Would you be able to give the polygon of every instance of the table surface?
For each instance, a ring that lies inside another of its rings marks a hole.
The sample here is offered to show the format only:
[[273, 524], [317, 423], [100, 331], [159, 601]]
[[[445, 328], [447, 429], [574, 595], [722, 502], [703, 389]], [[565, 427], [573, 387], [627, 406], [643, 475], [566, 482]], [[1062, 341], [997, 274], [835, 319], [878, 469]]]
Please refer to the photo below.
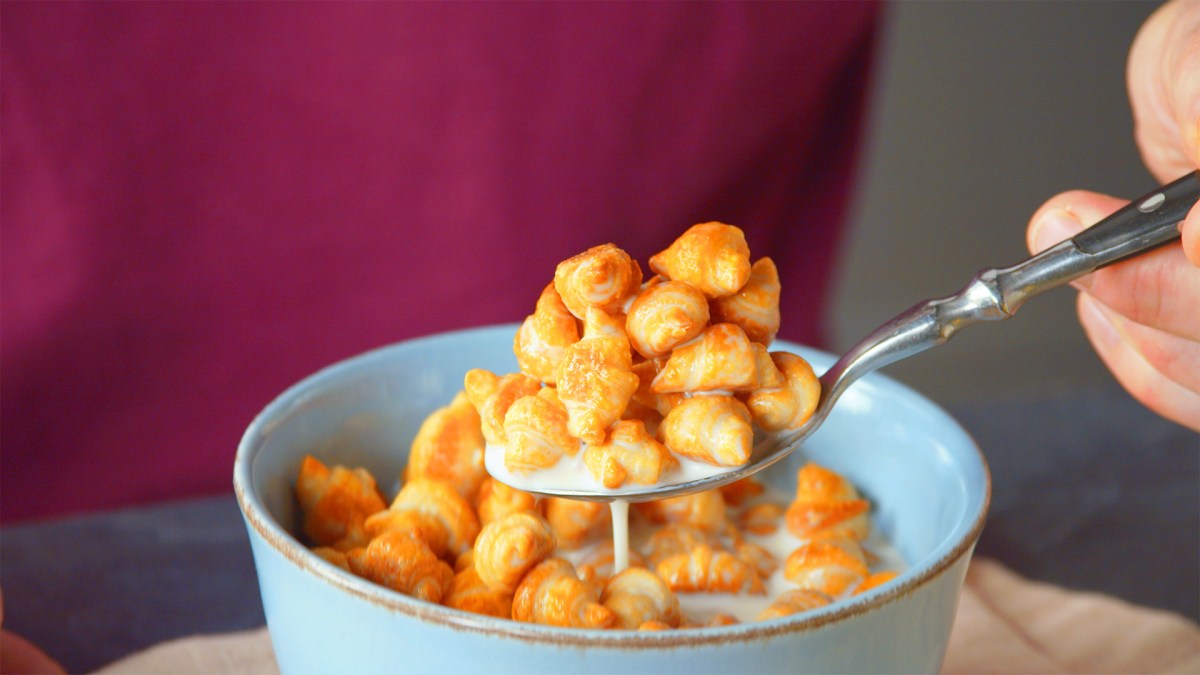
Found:
[[[976, 554], [995, 558], [1027, 577], [1071, 588], [1107, 593], [1138, 604], [1166, 609], [1200, 622], [1200, 435], [1155, 417], [1115, 387], [1098, 391], [1030, 395], [997, 402], [947, 406], [984, 449], [993, 478], [992, 505]], [[264, 617], [246, 531], [233, 495], [221, 496], [8, 527], [0, 531], [0, 585], [4, 590], [5, 626], [44, 647], [72, 673], [93, 670], [130, 653], [168, 639], [262, 626]]]

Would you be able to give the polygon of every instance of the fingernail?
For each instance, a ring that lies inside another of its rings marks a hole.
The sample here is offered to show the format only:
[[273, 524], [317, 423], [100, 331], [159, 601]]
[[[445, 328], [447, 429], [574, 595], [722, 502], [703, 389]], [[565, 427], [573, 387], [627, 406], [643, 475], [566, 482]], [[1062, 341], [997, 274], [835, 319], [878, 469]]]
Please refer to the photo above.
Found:
[[1072, 213], [1064, 209], [1051, 209], [1044, 213], [1033, 225], [1033, 247], [1035, 251], [1040, 252], [1077, 234], [1085, 228], [1082, 222]]
[[1108, 312], [1101, 307], [1099, 302], [1089, 295], [1083, 294], [1081, 298], [1081, 312], [1088, 316], [1080, 317], [1087, 323], [1090, 336], [1107, 348], [1111, 348], [1121, 340], [1118, 330]]

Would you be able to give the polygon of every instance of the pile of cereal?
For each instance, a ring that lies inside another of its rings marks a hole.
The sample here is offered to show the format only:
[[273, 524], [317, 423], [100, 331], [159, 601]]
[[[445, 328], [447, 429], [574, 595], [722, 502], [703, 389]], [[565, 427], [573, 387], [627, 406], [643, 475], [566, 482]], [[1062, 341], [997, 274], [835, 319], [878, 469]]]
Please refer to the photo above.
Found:
[[769, 257], [752, 263], [742, 231], [728, 224], [704, 223], [691, 228], [648, 263], [657, 275], [644, 283], [639, 264], [614, 245], [599, 246], [561, 263], [516, 336], [514, 347], [521, 372], [499, 375], [479, 369], [468, 372], [461, 393], [425, 420], [412, 444], [401, 488], [389, 506], [368, 471], [304, 459], [295, 488], [303, 516], [303, 534], [317, 555], [347, 571], [407, 595], [461, 610], [520, 621], [567, 627], [661, 630], [774, 618], [812, 609], [891, 580], [890, 562], [866, 550], [869, 505], [841, 475], [811, 463], [799, 471], [797, 493], [789, 500], [752, 479], [683, 497], [634, 505], [629, 568], [615, 573], [609, 509], [602, 503], [536, 497], [489, 477], [484, 464], [485, 447], [503, 448], [505, 468], [518, 473], [542, 471], [580, 453], [589, 473], [604, 487], [660, 482], [684, 460], [734, 467], [748, 460], [755, 426], [768, 432], [797, 427], [811, 415], [819, 390], [811, 368], [797, 355], [766, 350], [779, 328], [779, 280]]

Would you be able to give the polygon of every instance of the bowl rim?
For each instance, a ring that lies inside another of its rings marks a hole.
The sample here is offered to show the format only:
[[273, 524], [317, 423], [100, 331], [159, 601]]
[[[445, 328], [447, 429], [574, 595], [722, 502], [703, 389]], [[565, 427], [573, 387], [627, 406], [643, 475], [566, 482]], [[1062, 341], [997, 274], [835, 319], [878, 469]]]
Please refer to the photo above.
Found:
[[[471, 613], [419, 600], [355, 576], [316, 556], [271, 516], [253, 489], [252, 468], [262, 438], [271, 431], [273, 418], [309, 398], [308, 390], [343, 371], [404, 350], [416, 350], [431, 342], [492, 332], [507, 335], [509, 342], [519, 323], [482, 326], [431, 334], [378, 347], [327, 365], [285, 389], [254, 418], [239, 441], [234, 464], [234, 492], [247, 526], [278, 554], [305, 573], [380, 608], [453, 629], [562, 646], [641, 648], [653, 649], [718, 645], [733, 641], [761, 640], [785, 634], [811, 631], [856, 617], [907, 597], [946, 572], [975, 546], [984, 526], [991, 499], [991, 477], [987, 461], [974, 438], [940, 406], [909, 387], [880, 373], [869, 374], [862, 380], [913, 397], [960, 432], [972, 451], [967, 456], [978, 461], [984, 490], [973, 515], [968, 509], [969, 526], [955, 526], [960, 533], [947, 550], [915, 574], [849, 599], [842, 600], [824, 608], [782, 618], [717, 627], [700, 627], [665, 631], [587, 630], [538, 625]], [[807, 352], [831, 363], [835, 355], [780, 338], [771, 347]]]

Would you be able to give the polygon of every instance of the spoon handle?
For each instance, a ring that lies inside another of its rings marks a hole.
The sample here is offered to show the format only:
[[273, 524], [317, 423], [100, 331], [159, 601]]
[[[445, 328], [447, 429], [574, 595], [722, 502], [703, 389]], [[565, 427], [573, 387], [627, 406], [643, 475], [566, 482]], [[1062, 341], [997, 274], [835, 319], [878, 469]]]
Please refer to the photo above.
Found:
[[854, 381], [866, 373], [943, 343], [964, 327], [978, 322], [1008, 319], [1030, 297], [1070, 282], [1103, 267], [1147, 251], [1180, 237], [1178, 225], [1200, 197], [1200, 170], [1188, 174], [1136, 200], [1081, 233], [1011, 267], [986, 269], [977, 274], [962, 290], [951, 296], [920, 303], [881, 326], [852, 348], [821, 377], [822, 397], [830, 404]]

